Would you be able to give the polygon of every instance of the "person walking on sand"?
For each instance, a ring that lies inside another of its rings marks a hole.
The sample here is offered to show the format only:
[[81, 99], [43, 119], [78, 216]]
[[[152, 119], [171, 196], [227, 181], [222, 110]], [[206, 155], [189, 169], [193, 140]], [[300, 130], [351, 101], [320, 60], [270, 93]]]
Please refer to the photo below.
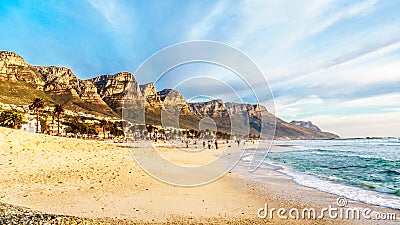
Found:
[[203, 139], [203, 147], [204, 149], [206, 144], [204, 140]]
[[212, 141], [208, 140], [208, 149], [211, 149], [211, 142]]
[[186, 148], [189, 148], [189, 142], [187, 141], [184, 143], [186, 144]]
[[218, 149], [218, 143], [216, 139], [215, 142], [215, 148]]

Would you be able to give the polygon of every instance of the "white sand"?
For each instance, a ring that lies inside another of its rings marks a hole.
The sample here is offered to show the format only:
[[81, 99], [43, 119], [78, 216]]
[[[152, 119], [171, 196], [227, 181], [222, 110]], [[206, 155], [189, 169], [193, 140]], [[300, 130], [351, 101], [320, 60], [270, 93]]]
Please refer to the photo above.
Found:
[[[337, 197], [294, 184], [290, 179], [271, 170], [263, 173], [269, 174], [270, 183], [262, 184], [241, 179], [237, 174], [231, 173], [212, 183], [198, 187], [177, 187], [160, 182], [147, 174], [137, 165], [130, 152], [130, 148], [123, 148], [111, 143], [54, 137], [37, 134], [32, 134], [0, 127], [0, 167], [0, 201], [33, 209], [48, 213], [94, 218], [100, 217], [121, 218], [128, 218], [137, 221], [157, 221], [162, 222], [174, 217], [193, 218], [242, 218], [257, 219], [257, 210], [267, 202], [273, 207], [297, 207], [311, 205], [321, 206], [326, 203], [335, 203]], [[216, 155], [224, 149], [222, 145], [220, 151], [210, 150], [186, 154], [179, 150], [170, 146], [161, 146], [157, 149], [168, 160], [186, 165], [200, 164], [214, 160]], [[309, 224], [315, 224], [316, 222], [336, 224], [337, 221], [292, 221], [290, 223]], [[145, 151], [147, 147], [143, 144], [135, 148]], [[202, 143], [197, 143], [200, 148]]]

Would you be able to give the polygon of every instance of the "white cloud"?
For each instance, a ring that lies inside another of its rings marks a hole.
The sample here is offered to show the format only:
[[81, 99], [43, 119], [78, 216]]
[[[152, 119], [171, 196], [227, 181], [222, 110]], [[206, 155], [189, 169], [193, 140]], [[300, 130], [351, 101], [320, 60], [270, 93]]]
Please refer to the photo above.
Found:
[[[236, 12], [244, 21], [237, 34], [231, 36], [233, 37], [229, 42], [237, 46], [242, 46], [248, 44], [249, 40], [254, 38], [255, 36], [264, 41], [268, 40], [272, 35], [277, 35], [280, 42], [275, 44], [282, 48], [288, 48], [297, 42], [305, 38], [323, 31], [329, 27], [340, 21], [368, 14], [369, 12], [373, 11], [374, 7], [378, 1], [376, 0], [369, 0], [355, 4], [350, 4], [346, 7], [338, 7], [335, 0], [319, 1], [321, 0], [310, 0], [305, 2], [299, 1], [267, 1], [262, 0], [258, 1], [246, 1], [237, 5]], [[269, 33], [267, 28], [274, 28], [278, 28], [276, 33]]]
[[293, 107], [281, 107], [276, 109], [276, 114], [278, 117], [285, 118], [295, 118], [304, 113], [301, 109]]
[[294, 43], [305, 36], [309, 28], [314, 26], [315, 22], [319, 20], [318, 16], [322, 14], [334, 0], [323, 1], [313, 0], [306, 3], [298, 1], [268, 1], [261, 0], [257, 1], [246, 1], [237, 5], [236, 12], [244, 22], [237, 28], [238, 32], [234, 35], [231, 35], [231, 39], [228, 42], [240, 48], [245, 48], [250, 49], [261, 50], [262, 42], [265, 44], [270, 42], [274, 44], [273, 48], [282, 49], [287, 49]]
[[398, 108], [386, 108], [382, 110], [384, 111], [398, 112], [400, 112], [400, 107]]
[[[228, 8], [242, 20], [235, 27], [226, 42], [245, 51], [261, 68], [268, 76], [269, 81], [273, 84], [281, 82], [285, 83], [290, 79], [312, 75], [331, 67], [354, 59], [365, 54], [364, 49], [370, 48], [374, 51], [369, 40], [379, 37], [379, 41], [373, 43], [381, 43], [378, 49], [388, 44], [383, 40], [396, 38], [393, 28], [387, 32], [373, 32], [369, 38], [364, 38], [365, 34], [358, 29], [350, 36], [344, 36], [340, 42], [336, 42], [337, 48], [333, 46], [303, 45], [302, 41], [306, 40], [316, 34], [324, 31], [332, 25], [344, 20], [367, 15], [373, 11], [378, 1], [374, 0], [369, 0], [358, 3], [349, 3], [344, 7], [339, 5], [336, 0], [323, 1], [313, 0], [307, 2], [265, 1], [245, 1]], [[207, 28], [214, 26], [216, 22], [208, 23]], [[212, 29], [200, 29], [209, 31]]]
[[[275, 106], [276, 110], [275, 111], [277, 116], [283, 118], [288, 118], [293, 119], [297, 118], [305, 113], [310, 113], [311, 108], [317, 108], [321, 106], [326, 103], [318, 96], [316, 95], [310, 95], [308, 97], [296, 100], [290, 99], [292, 98], [288, 98], [282, 97], [284, 98], [275, 99]], [[306, 111], [304, 110], [304, 106], [308, 106]]]
[[[291, 82], [298, 82], [306, 80], [312, 80], [315, 84], [315, 81], [322, 80], [325, 82], [337, 81], [341, 80], [345, 82], [369, 83], [379, 81], [381, 82], [387, 80], [398, 80], [400, 77], [400, 68], [398, 65], [398, 58], [391, 58], [386, 56], [400, 49], [400, 40], [388, 44], [384, 44], [374, 49], [368, 50], [365, 52], [358, 50], [360, 53], [353, 56], [344, 56], [346, 55], [339, 56], [333, 53], [327, 53], [331, 55], [326, 57], [326, 53], [319, 55], [314, 55], [315, 60], [301, 61], [300, 66], [288, 67], [281, 67], [275, 68], [273, 79], [272, 82], [276, 84]], [[342, 58], [344, 59], [332, 60], [335, 58]], [[334, 63], [328, 64], [329, 61], [333, 61]], [[357, 52], [357, 50], [353, 50], [353, 52]], [[361, 75], [363, 79], [359, 79]], [[291, 75], [296, 73], [296, 75]]]
[[[400, 83], [400, 78], [399, 55], [394, 53], [400, 50], [400, 41], [394, 43], [371, 52], [366, 53], [353, 59], [340, 64], [311, 73], [296, 76], [288, 77], [279, 81], [274, 81], [271, 83], [273, 90], [278, 90], [288, 98], [294, 99], [305, 98], [310, 95], [317, 94], [322, 98], [337, 99], [341, 101], [346, 100], [346, 98], [370, 98], [370, 96], [378, 95], [391, 94], [395, 89], [387, 87], [392, 83]], [[349, 96], [357, 92], [357, 96]], [[379, 99], [383, 98], [378, 96]], [[281, 99], [276, 100], [281, 101]]]
[[400, 59], [396, 58], [384, 57], [388, 54], [395, 51], [400, 49], [400, 41], [395, 42], [395, 43], [385, 46], [364, 54], [352, 59], [325, 69], [316, 73], [316, 77], [321, 75], [328, 80], [331, 80], [328, 78], [335, 78], [336, 81], [341, 80], [348, 83], [355, 84], [364, 84], [388, 81], [393, 81], [400, 80], [400, 69], [398, 61]]
[[296, 106], [303, 105], [318, 104], [322, 104], [325, 102], [317, 95], [311, 95], [307, 97], [296, 101], [288, 103], [284, 103], [285, 101], [287, 102], [292, 100], [290, 99], [286, 99], [282, 98], [279, 100], [283, 103], [278, 104], [280, 103], [277, 104], [276, 108], [279, 109]]
[[389, 94], [378, 96], [369, 97], [365, 98], [361, 98], [343, 102], [338, 106], [343, 107], [356, 107], [377, 106], [382, 107], [389, 106], [400, 105], [400, 93], [396, 93], [394, 94]]

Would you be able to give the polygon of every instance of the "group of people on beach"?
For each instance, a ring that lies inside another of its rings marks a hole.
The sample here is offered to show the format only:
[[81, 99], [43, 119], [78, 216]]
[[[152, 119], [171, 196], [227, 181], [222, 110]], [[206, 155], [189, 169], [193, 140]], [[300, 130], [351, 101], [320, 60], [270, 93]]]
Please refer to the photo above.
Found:
[[[203, 139], [202, 146], [203, 144], [203, 149], [207, 148], [206, 147], [206, 143], [208, 148], [208, 149], [212, 149], [212, 145], [214, 141], [214, 143], [215, 149], [218, 149], [218, 141], [215, 139], [213, 142], [212, 140], [208, 140], [207, 142], [204, 140]], [[186, 148], [189, 148], [189, 141], [187, 141], [189, 140], [185, 141], [185, 144]], [[234, 141], [238, 144], [238, 148], [240, 144], [240, 140], [236, 140]], [[197, 141], [195, 141], [193, 142], [194, 146], [197, 146]], [[226, 141], [227, 143], [230, 141]], [[253, 142], [254, 144], [254, 141]]]
[[[208, 149], [211, 149], [212, 143], [211, 139], [210, 141], [209, 139], [207, 142]], [[218, 144], [217, 140], [214, 141], [215, 147], [215, 149], [218, 149]], [[206, 144], [205, 140], [204, 142], [203, 140], [203, 148], [205, 148]]]
[[[217, 140], [211, 141], [213, 140], [209, 140], [208, 139], [207, 144], [208, 149], [211, 149], [212, 148], [212, 144], [214, 141], [215, 149], [218, 149], [218, 142]], [[185, 141], [185, 144], [186, 148], [189, 148], [189, 141]], [[206, 148], [206, 142], [207, 141], [203, 140], [203, 148]], [[197, 144], [197, 141], [193, 141], [195, 142], [193, 143], [196, 147]]]

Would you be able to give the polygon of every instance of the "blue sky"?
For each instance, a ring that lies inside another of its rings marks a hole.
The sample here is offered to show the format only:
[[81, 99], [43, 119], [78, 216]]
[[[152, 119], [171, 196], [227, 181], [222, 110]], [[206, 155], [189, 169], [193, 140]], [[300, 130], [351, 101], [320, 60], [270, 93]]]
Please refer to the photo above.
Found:
[[[400, 15], [400, 2], [395, 0], [337, 1], [333, 0], [289, 1], [132, 1], [106, 0], [36, 1], [13, 1], [3, 0], [0, 4], [0, 49], [13, 51], [23, 56], [28, 63], [36, 65], [56, 65], [70, 67], [78, 77], [84, 79], [103, 74], [125, 71], [134, 72], [143, 61], [161, 49], [180, 42], [194, 40], [210, 40], [222, 42], [241, 50], [254, 60], [269, 81], [275, 100], [275, 114], [286, 120], [311, 120], [325, 130], [331, 131], [345, 137], [364, 136], [400, 136]], [[209, 77], [218, 76], [220, 69], [207, 66], [190, 67], [174, 72], [180, 75], [190, 73]], [[175, 80], [170, 79], [158, 84], [157, 88], [173, 87]], [[223, 88], [217, 88], [210, 96], [230, 98], [222, 93]], [[185, 97], [191, 97], [195, 89], [186, 87], [181, 89]], [[140, 84], [150, 81], [147, 77], [137, 77]]]

